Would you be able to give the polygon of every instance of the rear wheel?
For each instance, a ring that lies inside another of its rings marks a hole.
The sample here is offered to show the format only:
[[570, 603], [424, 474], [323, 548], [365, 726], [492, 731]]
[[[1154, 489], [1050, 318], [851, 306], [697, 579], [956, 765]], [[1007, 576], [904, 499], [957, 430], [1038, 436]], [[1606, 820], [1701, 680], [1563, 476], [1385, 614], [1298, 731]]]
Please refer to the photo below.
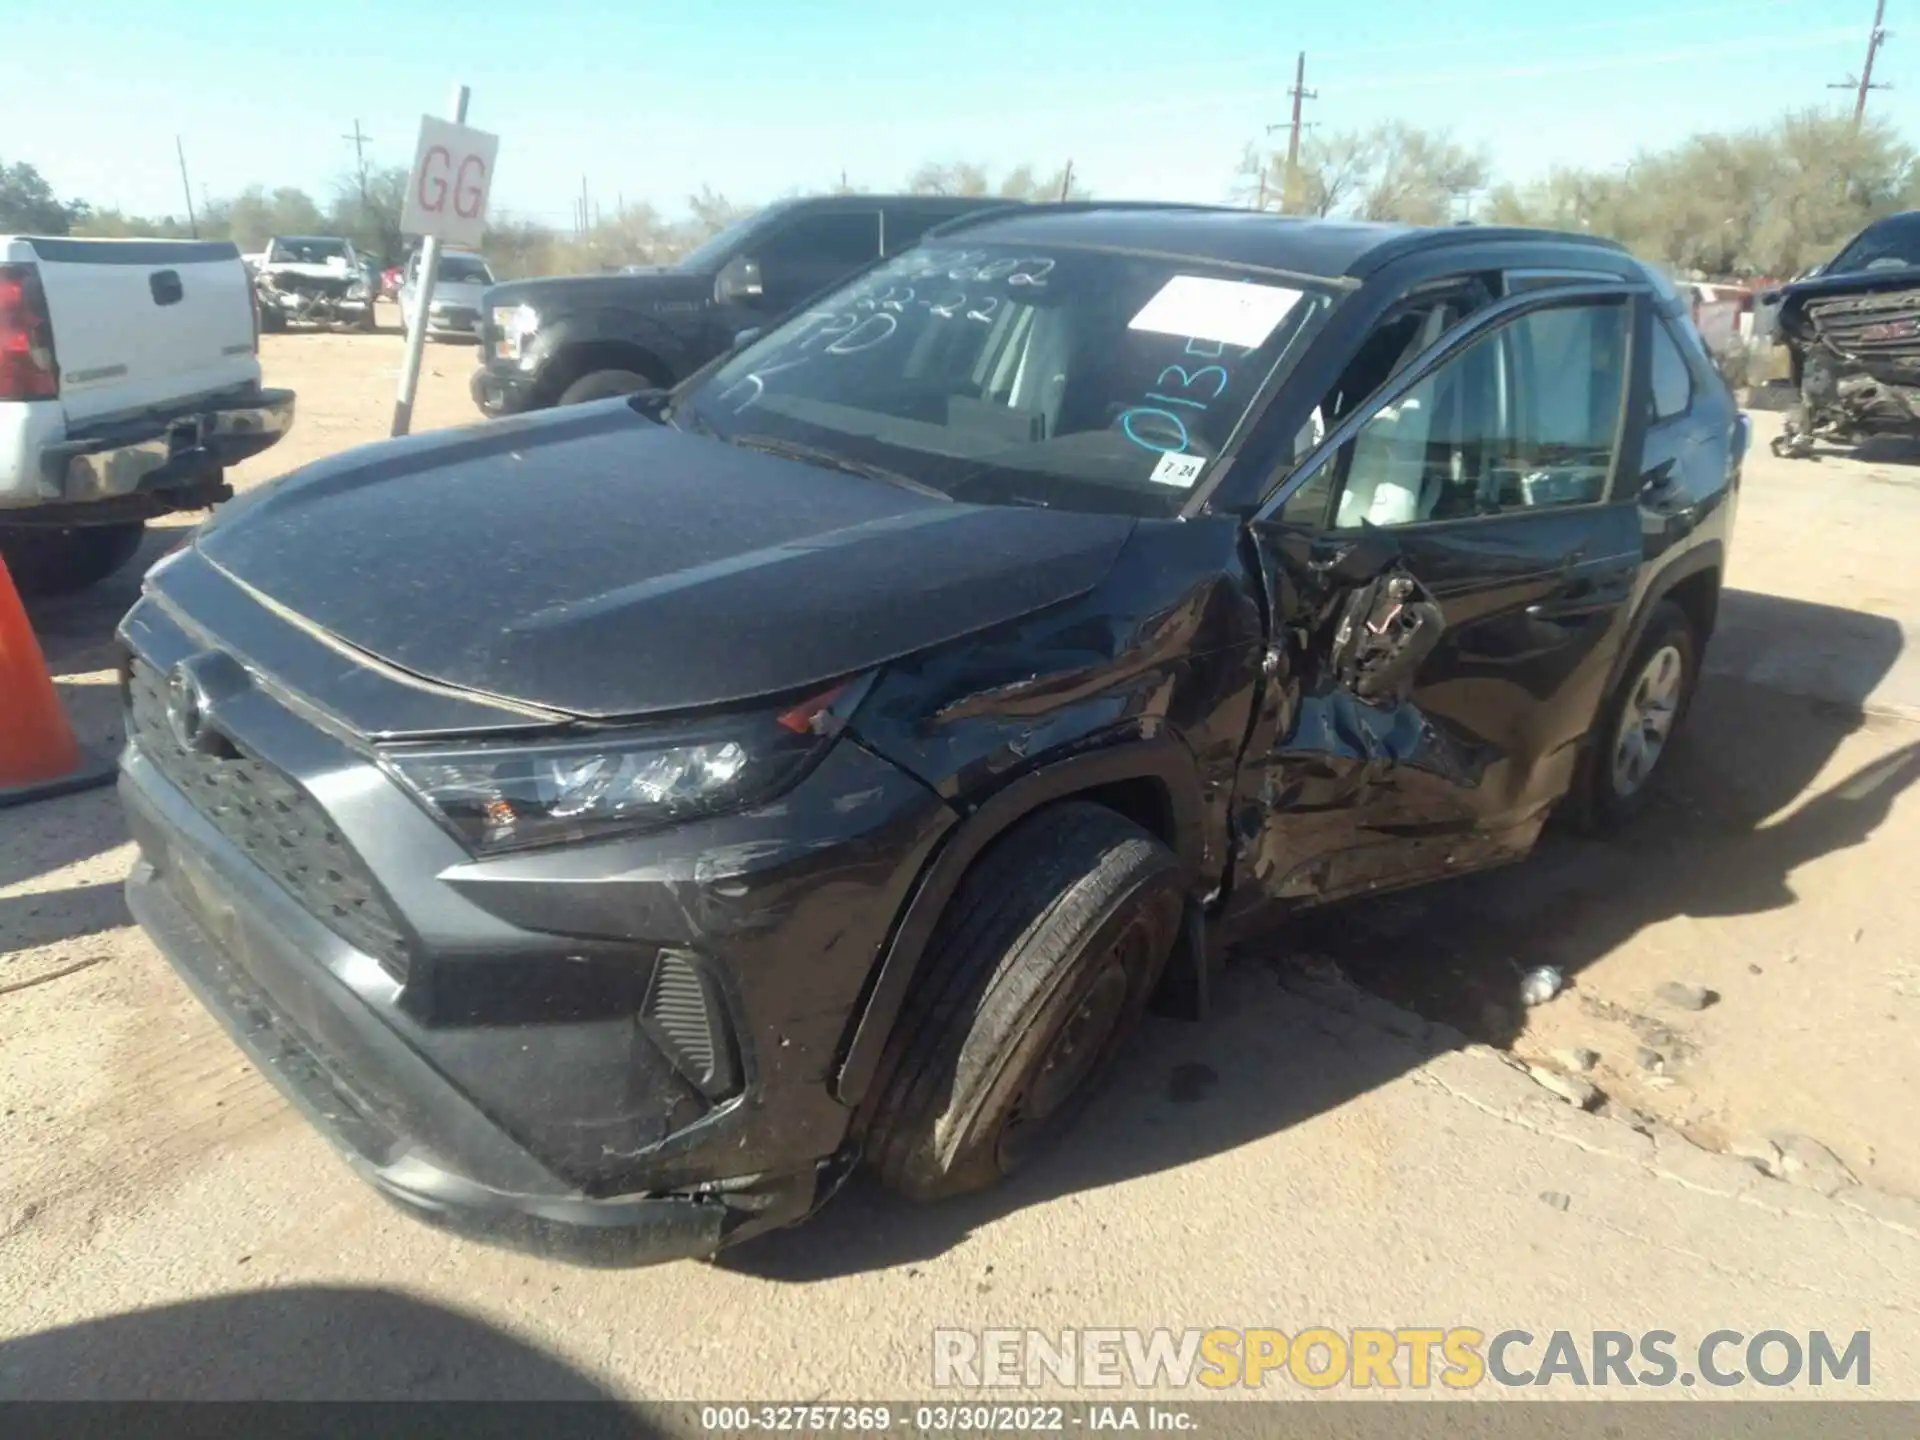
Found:
[[1607, 830], [1622, 824], [1646, 806], [1657, 775], [1690, 704], [1698, 673], [1699, 641], [1685, 612], [1669, 600], [1657, 604], [1633, 657], [1595, 727], [1588, 763], [1586, 813], [1592, 828]]
[[1175, 943], [1183, 904], [1178, 861], [1164, 845], [1134, 823], [1096, 804], [1064, 801], [1023, 821], [978, 859], [943, 914], [891, 1038], [867, 1138], [868, 1153], [887, 1186], [914, 1199], [930, 1200], [991, 1186], [1059, 1136], [1138, 1023]]
[[130, 561], [141, 546], [145, 527], [143, 521], [118, 524], [62, 528], [28, 526], [0, 527], [0, 553], [17, 590], [23, 595], [45, 596], [77, 592], [98, 583]]
[[368, 333], [377, 332], [378, 326], [374, 302], [370, 299], [363, 308], [360, 318], [359, 327], [361, 331]]
[[557, 403], [563, 405], [583, 403], [632, 394], [655, 387], [655, 382], [647, 376], [633, 371], [620, 369], [605, 369], [590, 372], [573, 381], [562, 391]]

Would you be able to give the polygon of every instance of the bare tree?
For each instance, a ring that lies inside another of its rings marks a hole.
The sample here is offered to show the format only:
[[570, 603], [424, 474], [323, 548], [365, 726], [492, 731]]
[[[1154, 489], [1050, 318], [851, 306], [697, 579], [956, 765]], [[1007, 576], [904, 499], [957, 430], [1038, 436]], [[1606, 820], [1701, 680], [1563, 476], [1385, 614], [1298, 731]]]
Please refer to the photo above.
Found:
[[737, 204], [707, 185], [703, 185], [699, 194], [690, 196], [687, 202], [691, 218], [689, 228], [691, 243], [697, 243], [722, 230], [751, 214], [758, 206]]

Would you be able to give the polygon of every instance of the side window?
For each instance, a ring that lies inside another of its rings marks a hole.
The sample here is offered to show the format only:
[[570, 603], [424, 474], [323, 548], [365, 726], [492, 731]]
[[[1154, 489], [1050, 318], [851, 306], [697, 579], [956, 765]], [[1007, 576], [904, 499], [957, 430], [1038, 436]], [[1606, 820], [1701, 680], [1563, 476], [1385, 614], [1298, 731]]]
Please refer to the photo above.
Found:
[[1492, 298], [1482, 286], [1474, 285], [1451, 288], [1420, 299], [1407, 301], [1382, 317], [1295, 437], [1293, 458], [1297, 462], [1322, 441], [1327, 431], [1353, 412], [1442, 337]]
[[1617, 444], [1628, 341], [1629, 307], [1621, 301], [1579, 301], [1527, 313], [1476, 340], [1376, 411], [1332, 459], [1337, 527], [1402, 525], [1485, 516], [1534, 507], [1595, 503], [1604, 498]]
[[1655, 420], [1668, 420], [1682, 415], [1691, 407], [1693, 383], [1688, 364], [1667, 324], [1656, 315], [1652, 329], [1650, 385], [1652, 414]]

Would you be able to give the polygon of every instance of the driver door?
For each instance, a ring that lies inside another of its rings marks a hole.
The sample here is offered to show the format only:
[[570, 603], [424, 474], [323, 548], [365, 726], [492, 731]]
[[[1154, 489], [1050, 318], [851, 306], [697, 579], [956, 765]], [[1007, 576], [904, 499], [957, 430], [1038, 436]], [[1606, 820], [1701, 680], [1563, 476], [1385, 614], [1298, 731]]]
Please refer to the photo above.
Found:
[[1297, 904], [1432, 878], [1526, 853], [1555, 801], [1565, 792], [1621, 640], [1643, 549], [1633, 487], [1617, 484], [1634, 371], [1630, 339], [1641, 297], [1620, 284], [1526, 292], [1477, 313], [1335, 427], [1269, 499], [1252, 526], [1276, 630], [1264, 727], [1250, 746], [1239, 793], [1258, 798], [1258, 834], [1248, 856], [1258, 898]]

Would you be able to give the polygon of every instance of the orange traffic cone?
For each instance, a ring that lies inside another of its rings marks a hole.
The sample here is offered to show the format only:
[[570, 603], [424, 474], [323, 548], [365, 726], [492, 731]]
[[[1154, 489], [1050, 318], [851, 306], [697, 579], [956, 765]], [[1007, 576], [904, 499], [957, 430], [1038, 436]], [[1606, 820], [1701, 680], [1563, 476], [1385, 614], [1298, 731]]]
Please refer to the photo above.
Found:
[[79, 744], [61, 706], [43, 656], [5, 563], [0, 559], [0, 807], [109, 784], [115, 776], [115, 765], [85, 751]]

